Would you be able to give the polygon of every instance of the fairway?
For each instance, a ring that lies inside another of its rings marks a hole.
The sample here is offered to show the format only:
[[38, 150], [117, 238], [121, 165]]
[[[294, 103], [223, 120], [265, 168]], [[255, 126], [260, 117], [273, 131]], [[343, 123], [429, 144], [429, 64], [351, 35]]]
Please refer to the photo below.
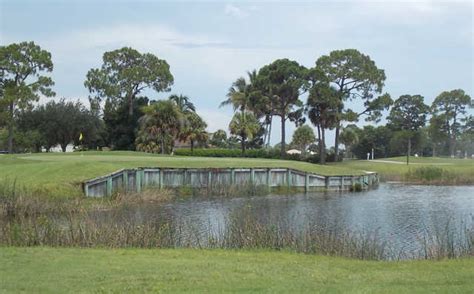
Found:
[[81, 194], [80, 184], [85, 180], [104, 175], [123, 168], [148, 167], [194, 168], [226, 168], [230, 167], [255, 168], [289, 168], [324, 175], [353, 175], [364, 173], [351, 167], [325, 166], [303, 162], [282, 160], [247, 158], [217, 158], [162, 156], [138, 152], [85, 152], [83, 153], [57, 153], [6, 155], [0, 156], [0, 180], [16, 181], [18, 185], [33, 189], [43, 190], [51, 194], [66, 196], [77, 195]]
[[0, 250], [0, 292], [82, 292], [132, 292], [136, 293], [149, 292], [250, 292], [337, 293], [341, 292], [362, 293], [431, 293], [435, 292], [450, 293], [469, 293], [474, 287], [474, 259], [430, 261], [378, 262], [354, 260], [334, 257], [314, 256], [286, 252], [178, 249], [173, 250], [143, 249], [112, 249], [24, 248], [11, 248], [7, 247]]
[[451, 173], [456, 179], [450, 184], [456, 184], [456, 180], [463, 184], [474, 184], [474, 159], [445, 158], [431, 157], [410, 157], [410, 164], [406, 165], [406, 157], [381, 158], [374, 160], [350, 160], [335, 164], [331, 163], [333, 166], [349, 168], [356, 170], [368, 170], [378, 172], [383, 181], [404, 181], [404, 174], [412, 170], [422, 167], [438, 167]]

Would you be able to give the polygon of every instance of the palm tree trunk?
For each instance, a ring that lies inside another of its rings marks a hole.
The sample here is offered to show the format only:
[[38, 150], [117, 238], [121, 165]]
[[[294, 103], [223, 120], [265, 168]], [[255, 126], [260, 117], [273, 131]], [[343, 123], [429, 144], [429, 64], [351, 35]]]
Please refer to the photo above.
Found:
[[281, 148], [280, 152], [281, 158], [284, 158], [285, 156], [286, 146], [285, 141], [285, 135], [286, 137], [285, 130], [286, 132], [285, 124], [286, 120], [285, 115], [281, 115]]
[[323, 128], [321, 128], [321, 132], [322, 136], [320, 151], [320, 158], [321, 164], [325, 164], [326, 160], [326, 154], [325, 137], [325, 129]]
[[270, 146], [271, 135], [272, 127], [272, 120], [273, 116], [270, 116], [269, 129], [267, 141], [267, 147]]
[[191, 139], [190, 141], [191, 147], [191, 153], [193, 153], [194, 149], [194, 140]]

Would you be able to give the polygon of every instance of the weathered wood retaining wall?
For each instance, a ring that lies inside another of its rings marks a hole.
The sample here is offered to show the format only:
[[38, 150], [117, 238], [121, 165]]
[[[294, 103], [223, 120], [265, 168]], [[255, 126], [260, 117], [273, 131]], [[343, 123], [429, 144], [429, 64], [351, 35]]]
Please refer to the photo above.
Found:
[[335, 191], [344, 191], [349, 190], [356, 184], [360, 184], [360, 187], [364, 190], [378, 184], [379, 180], [377, 173], [368, 173], [358, 176], [345, 175], [339, 176], [325, 176], [284, 168], [226, 168], [222, 169], [174, 168], [138, 168], [134, 169], [123, 169], [107, 175], [86, 181], [83, 185], [85, 195], [89, 197], [98, 197], [109, 196], [118, 191], [126, 191], [139, 192], [146, 187], [171, 188], [185, 187], [198, 188], [209, 188], [213, 186], [249, 185], [266, 186], [270, 189], [278, 187], [299, 188], [308, 191], [324, 190]]

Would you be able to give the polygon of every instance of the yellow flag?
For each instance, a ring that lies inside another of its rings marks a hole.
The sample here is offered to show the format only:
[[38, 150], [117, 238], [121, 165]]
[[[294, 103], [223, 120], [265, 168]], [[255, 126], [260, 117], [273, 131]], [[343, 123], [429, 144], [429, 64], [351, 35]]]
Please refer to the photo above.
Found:
[[82, 141], [83, 139], [83, 135], [81, 131], [79, 138], [79, 141]]

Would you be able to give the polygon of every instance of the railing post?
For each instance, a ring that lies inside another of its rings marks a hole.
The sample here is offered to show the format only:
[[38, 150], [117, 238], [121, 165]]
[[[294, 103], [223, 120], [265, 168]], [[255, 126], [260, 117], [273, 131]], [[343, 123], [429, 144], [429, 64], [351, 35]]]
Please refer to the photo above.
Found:
[[163, 187], [163, 170], [161, 167], [159, 170], [159, 189], [162, 189]]
[[89, 197], [89, 187], [88, 183], [86, 183], [84, 184], [84, 188], [85, 196], [88, 197]]
[[343, 191], [344, 189], [344, 176], [341, 176], [341, 185], [340, 190]]
[[287, 171], [287, 183], [288, 189], [290, 189], [292, 184], [291, 181], [291, 169], [288, 168]]
[[136, 192], [139, 193], [141, 192], [141, 171], [137, 169], [135, 173], [136, 187]]
[[307, 171], [305, 174], [305, 192], [308, 192], [309, 190], [309, 175]]
[[212, 171], [210, 169], [208, 172], [208, 188], [211, 188], [212, 175]]
[[127, 192], [128, 190], [128, 170], [124, 170], [122, 174], [122, 186], [124, 191]]
[[107, 196], [111, 196], [112, 194], [112, 176], [109, 176], [106, 181], [106, 194]]
[[266, 180], [266, 182], [269, 192], [271, 192], [271, 169], [269, 169], [271, 168], [267, 169]]
[[231, 177], [230, 182], [231, 180], [231, 185], [234, 185], [235, 183], [235, 169], [233, 168], [231, 168]]
[[255, 183], [255, 172], [253, 168], [251, 168], [250, 171], [250, 181], [252, 185]]
[[183, 186], [186, 186], [186, 179], [187, 173], [187, 169], [185, 169], [187, 168], [183, 169], [183, 184], [182, 182]]

